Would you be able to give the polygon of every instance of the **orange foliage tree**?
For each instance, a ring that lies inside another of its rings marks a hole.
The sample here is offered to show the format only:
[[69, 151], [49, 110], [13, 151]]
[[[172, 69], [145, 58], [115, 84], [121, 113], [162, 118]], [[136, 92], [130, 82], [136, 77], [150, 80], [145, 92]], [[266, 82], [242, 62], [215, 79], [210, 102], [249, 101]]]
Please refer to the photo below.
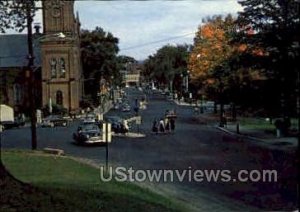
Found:
[[192, 82], [198, 85], [203, 89], [208, 86], [218, 84], [218, 77], [221, 77], [220, 73], [216, 77], [216, 71], [221, 69], [225, 71], [226, 67], [226, 62], [230, 58], [234, 51], [233, 47], [230, 43], [232, 36], [232, 32], [234, 32], [234, 19], [229, 15], [224, 18], [221, 16], [216, 16], [212, 18], [208, 18], [203, 21], [203, 25], [199, 26], [198, 31], [194, 40], [194, 46], [190, 54], [188, 65], [188, 68], [190, 71]]

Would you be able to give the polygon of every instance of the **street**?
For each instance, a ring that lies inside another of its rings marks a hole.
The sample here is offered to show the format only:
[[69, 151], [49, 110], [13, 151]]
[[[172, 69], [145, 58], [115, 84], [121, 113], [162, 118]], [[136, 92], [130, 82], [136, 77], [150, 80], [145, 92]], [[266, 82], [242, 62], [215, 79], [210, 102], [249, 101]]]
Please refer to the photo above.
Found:
[[[288, 152], [263, 148], [247, 141], [239, 141], [229, 137], [211, 125], [199, 124], [195, 119], [191, 107], [177, 105], [159, 93], [148, 95], [148, 105], [146, 110], [141, 110], [142, 124], [139, 130], [147, 136], [143, 138], [135, 138], [113, 137], [113, 141], [109, 146], [109, 165], [115, 166], [133, 167], [135, 169], [144, 169], [201, 170], [230, 170], [233, 174], [243, 169], [252, 170], [275, 169], [278, 173], [278, 182], [210, 182], [206, 181], [200, 182], [165, 182], [154, 183], [146, 182], [145, 186], [151, 187], [155, 184], [154, 190], [165, 192], [189, 203], [197, 209], [208, 210], [291, 210], [297, 203], [295, 154], [293, 150]], [[78, 146], [73, 143], [72, 134], [76, 129], [79, 121], [74, 121], [69, 127], [45, 128], [38, 128], [38, 150], [47, 147], [62, 149], [68, 155], [88, 159], [100, 165], [105, 163], [105, 146]], [[30, 128], [25, 127], [17, 129], [6, 130], [2, 135], [2, 148], [31, 149]], [[151, 127], [154, 119], [163, 117], [166, 109], [176, 109], [177, 115], [175, 133], [158, 135], [151, 133]], [[144, 94], [133, 88], [128, 89], [129, 99], [133, 106], [135, 98], [140, 98]], [[110, 111], [107, 115], [121, 114], [123, 116], [128, 114], [118, 111]], [[137, 131], [134, 125], [133, 130]]]

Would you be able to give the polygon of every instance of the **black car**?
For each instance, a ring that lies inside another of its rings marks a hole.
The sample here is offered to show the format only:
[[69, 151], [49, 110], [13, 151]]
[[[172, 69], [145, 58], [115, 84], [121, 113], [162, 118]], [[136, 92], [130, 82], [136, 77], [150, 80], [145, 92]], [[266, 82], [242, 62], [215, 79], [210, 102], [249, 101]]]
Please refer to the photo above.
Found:
[[96, 124], [91, 123], [87, 124], [83, 124], [79, 125], [77, 130], [74, 134], [73, 132], [73, 138], [77, 143], [82, 144], [89, 144], [102, 143], [104, 142], [101, 128]]
[[42, 120], [41, 126], [44, 127], [49, 127], [62, 126], [66, 127], [68, 124], [68, 120], [59, 115], [51, 115], [47, 117]]
[[104, 118], [104, 121], [110, 123], [111, 123], [111, 127], [113, 132], [116, 133], [124, 133], [128, 132], [128, 130], [124, 125], [124, 120], [121, 118], [117, 116], [108, 116]]

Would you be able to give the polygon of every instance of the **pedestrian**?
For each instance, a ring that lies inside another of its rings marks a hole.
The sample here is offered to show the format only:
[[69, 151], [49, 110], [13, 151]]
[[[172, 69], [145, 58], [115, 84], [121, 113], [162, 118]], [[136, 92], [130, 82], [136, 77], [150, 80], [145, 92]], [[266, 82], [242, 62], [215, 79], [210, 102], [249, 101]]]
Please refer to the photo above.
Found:
[[161, 118], [159, 124], [159, 132], [164, 133], [165, 131], [164, 120], [165, 119]]
[[174, 132], [175, 130], [175, 119], [173, 118], [170, 119], [170, 124], [171, 132]]
[[169, 120], [166, 116], [164, 121], [165, 131], [168, 133], [170, 130], [170, 125]]
[[154, 119], [152, 126], [152, 132], [156, 133], [157, 135], [158, 131], [158, 123], [156, 119]]
[[124, 120], [122, 126], [122, 133], [125, 134], [129, 132], [129, 130], [128, 121], [126, 120]]

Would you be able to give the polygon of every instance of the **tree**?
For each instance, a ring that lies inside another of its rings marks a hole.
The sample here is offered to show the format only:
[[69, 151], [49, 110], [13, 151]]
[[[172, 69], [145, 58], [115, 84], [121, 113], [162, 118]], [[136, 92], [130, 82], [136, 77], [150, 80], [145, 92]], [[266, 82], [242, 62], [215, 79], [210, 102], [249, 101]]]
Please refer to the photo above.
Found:
[[[291, 115], [290, 112], [295, 112], [296, 88], [297, 83], [296, 81], [299, 70], [296, 62], [299, 58], [299, 1], [293, 0], [276, 0], [270, 1], [248, 0], [240, 0], [239, 2], [244, 8], [243, 12], [240, 13], [238, 19], [238, 23], [241, 29], [239, 35], [239, 41], [247, 44], [248, 48], [247, 51], [250, 51], [254, 48], [259, 48], [263, 50], [265, 56], [263, 61], [260, 61], [259, 65], [264, 69], [266, 75], [273, 86], [273, 93], [269, 93], [273, 96], [273, 105], [279, 105], [281, 109], [281, 115]], [[251, 65], [253, 66], [257, 65], [257, 61]]]
[[203, 20], [203, 25], [199, 26], [199, 28], [194, 39], [194, 45], [189, 58], [188, 67], [191, 73], [192, 83], [197, 86], [203, 96], [205, 94], [216, 101], [221, 101], [220, 94], [224, 94], [226, 87], [228, 87], [228, 76], [231, 70], [230, 68], [229, 59], [234, 52], [235, 47], [231, 45], [231, 42], [235, 28], [234, 20], [230, 14], [224, 18], [221, 16], [216, 16]]
[[0, 31], [1, 33], [5, 33], [7, 29], [13, 29], [17, 30], [21, 33], [26, 27], [26, 20], [27, 16], [26, 11], [27, 7], [30, 7], [32, 19], [35, 15], [36, 7], [36, 1], [32, 0], [3, 0], [5, 1], [0, 1]]
[[157, 81], [160, 85], [164, 87], [168, 87], [171, 91], [175, 88], [180, 88], [181, 86], [179, 82], [180, 74], [187, 71], [187, 63], [190, 46], [186, 45], [179, 45], [175, 46], [167, 45], [160, 48], [154, 55], [147, 57], [149, 58], [145, 61], [143, 73], [148, 80], [152, 80]]
[[[24, 30], [26, 26], [27, 14], [28, 9], [30, 9], [31, 19], [35, 14], [35, 1], [33, 0], [13, 0], [9, 1], [0, 1], [0, 32], [4, 34], [7, 29], [12, 28], [20, 31], [20, 32]], [[15, 180], [6, 170], [2, 162], [1, 153], [1, 148], [0, 150], [0, 180], [4, 182], [8, 179], [9, 180]]]
[[97, 93], [99, 92], [100, 82], [100, 78], [104, 79], [109, 82], [115, 79], [119, 78], [117, 54], [119, 50], [118, 45], [118, 38], [114, 37], [111, 32], [105, 32], [101, 27], [96, 27], [94, 31], [82, 30], [81, 35], [81, 53], [83, 69], [83, 72], [85, 80], [85, 94], [90, 95], [94, 102], [97, 103]]

